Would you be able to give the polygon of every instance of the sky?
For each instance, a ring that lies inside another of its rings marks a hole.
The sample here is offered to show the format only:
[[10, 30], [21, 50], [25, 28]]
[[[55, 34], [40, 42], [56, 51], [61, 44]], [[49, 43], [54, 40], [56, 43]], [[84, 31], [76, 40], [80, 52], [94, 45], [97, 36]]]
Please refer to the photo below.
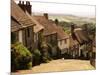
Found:
[[37, 13], [42, 13], [57, 14], [62, 14], [67, 15], [65, 14], [70, 15], [72, 15], [84, 17], [93, 17], [94, 19], [95, 15], [95, 6], [91, 5], [83, 5], [77, 4], [79, 5], [75, 4], [71, 4], [63, 3], [59, 3], [55, 2], [57, 3], [53, 2], [50, 2], [50, 3], [46, 1], [41, 0], [43, 1], [35, 1], [37, 0], [33, 1], [35, 0], [29, 0], [31, 1], [32, 9], [33, 14], [34, 13], [39, 12]]

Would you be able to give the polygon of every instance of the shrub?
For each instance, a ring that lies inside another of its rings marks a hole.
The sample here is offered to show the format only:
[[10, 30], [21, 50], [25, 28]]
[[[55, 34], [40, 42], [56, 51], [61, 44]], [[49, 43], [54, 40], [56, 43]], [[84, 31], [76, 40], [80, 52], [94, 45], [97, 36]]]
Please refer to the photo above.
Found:
[[33, 61], [34, 65], [36, 65], [40, 64], [41, 54], [39, 50], [37, 49], [35, 49], [33, 53]]
[[48, 47], [46, 42], [42, 42], [41, 45], [41, 49], [43, 49], [41, 50], [46, 49], [47, 51]]
[[44, 63], [48, 63], [49, 61], [49, 59], [45, 56], [43, 56], [43, 61]]
[[[42, 60], [44, 63], [48, 63], [51, 59], [52, 60], [52, 58], [50, 56], [51, 53], [52, 51], [51, 50], [52, 46], [50, 49], [47, 43], [43, 42], [41, 46], [42, 52]], [[51, 52], [48, 52], [50, 51], [51, 51]]]
[[12, 51], [11, 52], [11, 61], [12, 65], [11, 63], [12, 67], [14, 67], [14, 69], [27, 69], [31, 68], [32, 64], [32, 55], [29, 50], [25, 47], [24, 46], [24, 45], [18, 42], [17, 42], [11, 46]]

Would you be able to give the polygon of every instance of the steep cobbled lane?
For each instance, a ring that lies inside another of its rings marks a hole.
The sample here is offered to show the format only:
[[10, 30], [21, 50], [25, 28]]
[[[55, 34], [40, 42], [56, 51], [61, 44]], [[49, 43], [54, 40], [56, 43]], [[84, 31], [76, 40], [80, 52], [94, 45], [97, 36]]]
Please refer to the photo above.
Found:
[[81, 60], [67, 59], [60, 59], [56, 60], [53, 60], [48, 63], [43, 63], [39, 65], [34, 67], [30, 70], [21, 70], [16, 73], [34, 73], [47, 72], [51, 72], [64, 71], [74, 71], [87, 70], [94, 70], [95, 68], [94, 67], [90, 65], [90, 61], [88, 60]]

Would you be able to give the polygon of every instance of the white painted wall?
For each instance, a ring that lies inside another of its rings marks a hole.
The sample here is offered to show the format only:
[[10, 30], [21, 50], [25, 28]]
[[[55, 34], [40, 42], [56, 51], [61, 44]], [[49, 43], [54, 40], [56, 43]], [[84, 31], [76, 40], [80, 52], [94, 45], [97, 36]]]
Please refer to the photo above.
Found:
[[61, 40], [63, 41], [58, 41], [58, 47], [62, 50], [66, 48], [67, 48], [67, 39], [65, 44], [65, 40]]
[[19, 42], [23, 43], [22, 35], [22, 31], [21, 29], [18, 33], [18, 38], [19, 36], [18, 40], [19, 38]]
[[37, 48], [38, 46], [38, 33], [34, 33], [34, 48]]
[[34, 41], [35, 43], [38, 39], [38, 33], [34, 33]]
[[52, 49], [52, 55], [55, 56], [56, 56], [57, 52], [56, 48], [54, 46]]

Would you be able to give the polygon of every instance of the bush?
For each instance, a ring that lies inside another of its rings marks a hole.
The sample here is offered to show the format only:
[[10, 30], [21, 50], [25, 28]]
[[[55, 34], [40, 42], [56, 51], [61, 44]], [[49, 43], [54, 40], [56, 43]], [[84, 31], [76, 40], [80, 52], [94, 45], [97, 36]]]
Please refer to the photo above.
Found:
[[41, 49], [43, 50], [44, 48], [47, 52], [48, 47], [46, 42], [42, 42], [41, 45]]
[[51, 59], [52, 60], [51, 56], [52, 52], [51, 50], [52, 46], [50, 49], [47, 43], [43, 42], [41, 46], [42, 50], [42, 60], [44, 63], [48, 63]]
[[48, 63], [49, 61], [49, 59], [47, 57], [43, 56], [43, 61], [44, 63]]
[[33, 64], [36, 65], [40, 64], [41, 54], [39, 50], [37, 49], [35, 49], [33, 53]]
[[29, 50], [25, 47], [24, 46], [24, 45], [18, 42], [14, 44], [11, 46], [12, 51], [11, 52], [11, 65], [13, 69], [28, 69], [32, 67], [32, 55]]

